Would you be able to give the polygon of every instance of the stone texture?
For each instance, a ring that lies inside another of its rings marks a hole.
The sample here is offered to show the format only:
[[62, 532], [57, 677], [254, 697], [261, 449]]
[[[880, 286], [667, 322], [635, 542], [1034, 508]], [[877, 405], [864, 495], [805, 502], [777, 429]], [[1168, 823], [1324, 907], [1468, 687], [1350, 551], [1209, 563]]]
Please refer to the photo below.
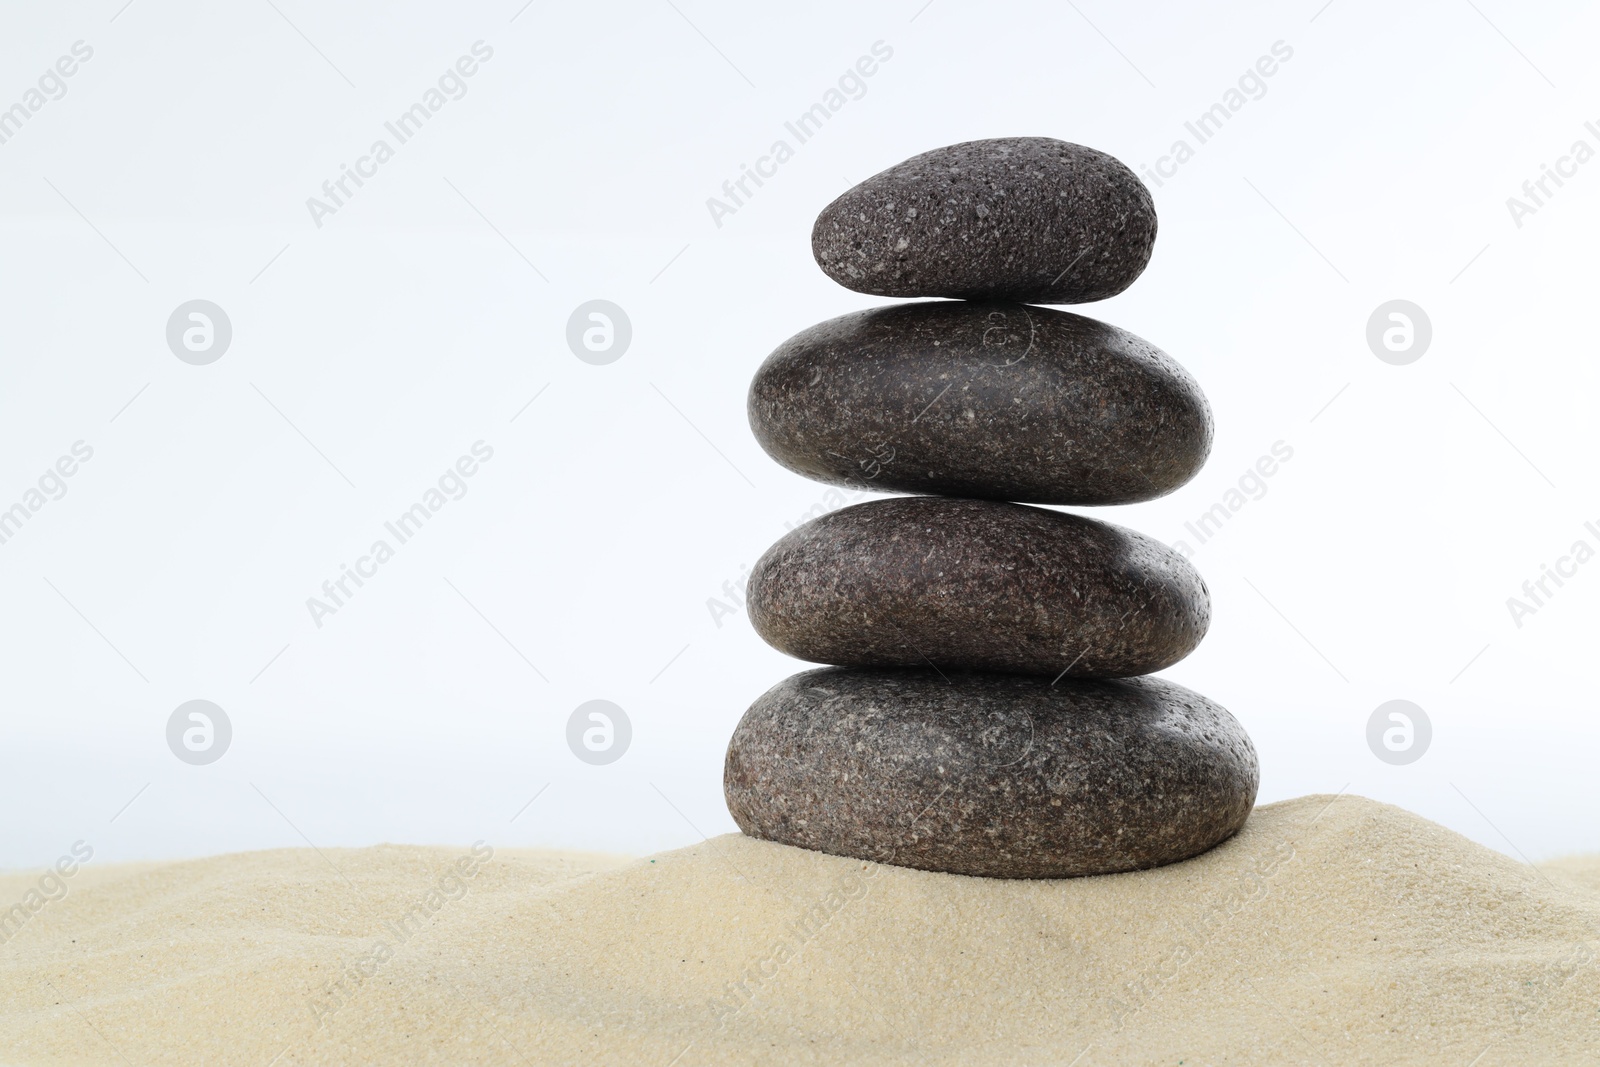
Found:
[[725, 764], [725, 795], [734, 818], [746, 835], [838, 855], [949, 873], [1012, 878], [1062, 877], [1136, 870], [1182, 860], [1211, 848], [1239, 830], [1252, 809], [1259, 779], [1256, 754], [1244, 730], [1223, 707], [1161, 678], [1060, 682], [1009, 675], [954, 673], [946, 678], [930, 670], [828, 668], [797, 674], [773, 687], [750, 707], [733, 734]]
[[848, 289], [881, 296], [998, 299], [1042, 303], [1077, 303], [1104, 299], [1125, 290], [1148, 264], [1158, 227], [1151, 194], [1133, 171], [1116, 159], [1093, 149], [1050, 138], [1020, 137], [966, 142], [922, 153], [861, 182], [823, 209], [812, 230], [812, 252], [825, 274]]
[[1209, 592], [1197, 571], [1179, 554], [1144, 534], [1081, 516], [1009, 503], [929, 497], [903, 497], [852, 505], [806, 523], [778, 540], [757, 562], [749, 578], [747, 609], [757, 633], [773, 647], [804, 660], [850, 666], [932, 666], [940, 670], [970, 669], [1085, 678], [1127, 677], [1161, 670], [1186, 656], [1203, 638], [1210, 620]]
[[804, 330], [779, 346], [758, 369], [748, 393], [748, 418], [757, 439], [774, 460], [800, 474], [820, 481], [876, 489], [1067, 505], [1123, 504], [1156, 498], [1184, 484], [1201, 468], [1211, 448], [1212, 422], [1209, 406], [1194, 379], [1162, 350], [1119, 328], [1072, 313], [1023, 305], [936, 301], [889, 306], [840, 316]]

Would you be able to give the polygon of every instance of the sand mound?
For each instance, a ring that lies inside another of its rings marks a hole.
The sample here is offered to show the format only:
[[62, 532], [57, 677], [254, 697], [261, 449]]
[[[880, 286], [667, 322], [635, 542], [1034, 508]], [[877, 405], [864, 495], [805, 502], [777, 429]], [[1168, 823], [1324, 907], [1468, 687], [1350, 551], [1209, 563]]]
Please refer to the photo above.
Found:
[[[1542, 874], [1401, 810], [1358, 798], [1311, 797], [1260, 808], [1240, 836], [1198, 859], [1154, 871], [1056, 882], [999, 882], [874, 866], [732, 836], [638, 862], [567, 854], [411, 848], [268, 852], [185, 862], [83, 870], [0, 946], [0, 1064], [582, 1063], [1062, 1063], [1365, 1063], [1550, 1064], [1600, 1061], [1600, 861], [1572, 859]], [[0, 901], [20, 900], [39, 876], [0, 876]]]

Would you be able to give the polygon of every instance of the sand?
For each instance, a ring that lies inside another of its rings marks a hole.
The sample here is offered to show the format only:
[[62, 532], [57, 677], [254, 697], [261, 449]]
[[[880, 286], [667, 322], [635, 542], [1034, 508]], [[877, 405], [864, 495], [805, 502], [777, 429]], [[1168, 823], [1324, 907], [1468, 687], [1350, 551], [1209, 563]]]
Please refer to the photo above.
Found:
[[[1148, 872], [1050, 882], [992, 881], [863, 864], [731, 835], [643, 860], [525, 851], [384, 846], [357, 850], [284, 850], [169, 863], [84, 868], [0, 947], [0, 1063], [7, 1064], [609, 1064], [813, 1063], [1060, 1064], [1556, 1064], [1600, 1062], [1600, 858], [1527, 867], [1400, 809], [1348, 796], [1304, 798], [1259, 808], [1239, 836], [1198, 859]], [[38, 873], [0, 876], [0, 907], [37, 886]]]

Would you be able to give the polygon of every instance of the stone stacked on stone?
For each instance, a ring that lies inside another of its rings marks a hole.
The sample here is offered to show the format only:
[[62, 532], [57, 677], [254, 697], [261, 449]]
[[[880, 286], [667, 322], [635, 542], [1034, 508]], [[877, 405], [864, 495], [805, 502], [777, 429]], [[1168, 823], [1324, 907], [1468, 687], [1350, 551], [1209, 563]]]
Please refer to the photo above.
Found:
[[1209, 592], [1190, 563], [1160, 542], [1119, 526], [1034, 505], [1113, 505], [1157, 498], [1196, 474], [1211, 448], [1211, 412], [1196, 382], [1164, 352], [1126, 331], [1082, 316], [1029, 305], [1100, 300], [1130, 286], [1150, 258], [1157, 224], [1149, 193], [1129, 169], [1104, 153], [1044, 137], [976, 141], [924, 153], [865, 181], [825, 208], [813, 229], [813, 253], [825, 273], [849, 288], [878, 295], [953, 299], [881, 307], [819, 323], [782, 344], [757, 371], [748, 399], [755, 437], [782, 466], [827, 483], [914, 494], [848, 506], [792, 530], [758, 561], [748, 582], [749, 617], [767, 643], [798, 658], [835, 666], [794, 675], [759, 698], [738, 724], [727, 754], [724, 785], [730, 811], [746, 835], [846, 856], [956, 874], [1019, 878], [1061, 877], [1144, 869], [1194, 856], [1234, 834], [1251, 812], [1260, 774], [1250, 738], [1224, 708], [1167, 680], [1139, 677], [1177, 663], [1202, 640], [1210, 620]]
[[848, 314], [811, 327], [784, 342], [759, 369], [749, 391], [749, 415], [755, 436], [765, 450], [788, 469], [819, 481], [883, 490], [1060, 505], [1124, 504], [1157, 497], [1188, 482], [1205, 460], [1211, 444], [1211, 414], [1192, 376], [1158, 348], [1125, 331], [1077, 314], [1018, 304], [938, 301], [901, 304]]
[[1004, 300], [1046, 304], [1095, 302], [1121, 293], [1143, 272], [1152, 252], [1158, 225], [1151, 195], [1138, 177], [1121, 162], [1103, 152], [1049, 138], [1003, 138], [962, 143], [920, 154], [862, 182], [825, 207], [812, 230], [813, 253], [821, 269], [845, 288], [880, 296]]

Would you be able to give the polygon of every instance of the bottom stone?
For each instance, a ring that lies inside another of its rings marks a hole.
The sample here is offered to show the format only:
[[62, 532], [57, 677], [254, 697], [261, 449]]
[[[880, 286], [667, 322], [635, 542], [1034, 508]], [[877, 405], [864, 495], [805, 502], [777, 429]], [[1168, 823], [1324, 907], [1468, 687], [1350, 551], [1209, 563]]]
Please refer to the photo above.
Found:
[[751, 705], [734, 732], [725, 763], [725, 797], [736, 823], [749, 836], [845, 856], [927, 870], [1002, 878], [1053, 878], [1138, 870], [1182, 860], [1211, 848], [1239, 830], [1252, 809], [1260, 778], [1255, 750], [1242, 727], [1224, 708], [1181, 686], [1156, 678], [1095, 681], [996, 674], [835, 667], [802, 672], [776, 685]]

